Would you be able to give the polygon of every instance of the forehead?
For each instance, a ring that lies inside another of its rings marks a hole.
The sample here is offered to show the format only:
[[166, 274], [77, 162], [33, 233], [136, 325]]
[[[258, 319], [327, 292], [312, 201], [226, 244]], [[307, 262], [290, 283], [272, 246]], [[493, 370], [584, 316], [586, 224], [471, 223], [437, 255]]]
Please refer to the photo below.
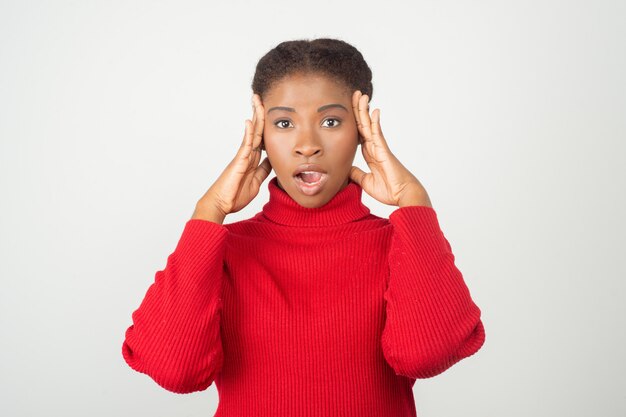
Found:
[[268, 90], [263, 101], [266, 107], [268, 103], [280, 105], [303, 106], [314, 106], [320, 104], [327, 104], [322, 102], [350, 102], [351, 97], [349, 89], [342, 83], [328, 76], [316, 74], [293, 74], [285, 77], [277, 82]]

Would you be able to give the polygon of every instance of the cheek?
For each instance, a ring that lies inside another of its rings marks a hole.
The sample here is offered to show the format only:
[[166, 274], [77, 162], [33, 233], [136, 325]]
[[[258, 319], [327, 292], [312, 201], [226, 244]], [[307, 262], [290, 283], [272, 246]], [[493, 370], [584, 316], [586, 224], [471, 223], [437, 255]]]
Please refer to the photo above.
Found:
[[281, 144], [279, 138], [274, 137], [271, 135], [264, 135], [263, 141], [265, 149], [267, 153], [279, 154], [284, 151], [284, 146], [281, 146]]
[[273, 137], [272, 135], [264, 136], [264, 144], [265, 152], [274, 170], [278, 172], [283, 170], [283, 167], [289, 159], [289, 151], [288, 147], [284, 146], [279, 137]]
[[353, 142], [358, 144], [358, 138], [359, 134], [358, 132], [358, 128], [355, 121], [354, 120], [350, 122], [350, 123], [346, 128], [346, 137], [347, 135], [350, 142], [350, 140]]
[[352, 164], [357, 150], [358, 144], [356, 136], [349, 135], [341, 138], [333, 143], [331, 147], [326, 148], [326, 155], [331, 159], [332, 159], [337, 166], [341, 166], [347, 164]]
[[336, 150], [343, 153], [349, 152], [353, 152], [359, 144], [359, 139], [358, 130], [355, 122], [354, 126], [351, 124], [347, 126], [342, 130], [340, 135], [332, 141]]

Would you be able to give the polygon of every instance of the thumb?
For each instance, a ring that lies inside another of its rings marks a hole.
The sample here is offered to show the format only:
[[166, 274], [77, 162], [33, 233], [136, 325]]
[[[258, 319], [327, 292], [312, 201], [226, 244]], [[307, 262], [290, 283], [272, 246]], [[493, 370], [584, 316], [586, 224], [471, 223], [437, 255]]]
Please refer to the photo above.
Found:
[[352, 166], [351, 170], [349, 175], [352, 180], [362, 187], [362, 182], [363, 178], [367, 175], [364, 171], [359, 168], [355, 166]]
[[255, 179], [259, 185], [267, 178], [272, 170], [272, 167], [268, 157], [266, 156], [262, 162], [257, 167], [254, 174]]

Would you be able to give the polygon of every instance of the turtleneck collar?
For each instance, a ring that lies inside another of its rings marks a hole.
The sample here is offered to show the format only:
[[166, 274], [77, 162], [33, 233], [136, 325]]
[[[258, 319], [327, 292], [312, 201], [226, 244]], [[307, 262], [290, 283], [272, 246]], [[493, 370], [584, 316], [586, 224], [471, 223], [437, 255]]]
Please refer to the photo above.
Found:
[[285, 191], [278, 186], [276, 175], [268, 182], [269, 200], [262, 208], [263, 215], [273, 222], [289, 226], [316, 227], [340, 225], [358, 220], [369, 215], [371, 210], [361, 202], [362, 190], [361, 186], [351, 180], [344, 188], [340, 190], [324, 206], [313, 208], [303, 207], [298, 203]]

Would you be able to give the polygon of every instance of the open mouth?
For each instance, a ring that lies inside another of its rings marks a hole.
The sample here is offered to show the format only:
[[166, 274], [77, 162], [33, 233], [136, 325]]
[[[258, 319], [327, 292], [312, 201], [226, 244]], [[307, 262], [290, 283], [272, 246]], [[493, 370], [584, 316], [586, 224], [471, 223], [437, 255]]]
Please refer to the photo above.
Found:
[[312, 185], [320, 182], [324, 174], [320, 172], [314, 171], [307, 171], [297, 174], [295, 177], [301, 181], [305, 183], [310, 184]]
[[303, 194], [308, 195], [313, 195], [320, 191], [326, 182], [328, 178], [328, 174], [319, 172], [303, 172], [294, 176], [295, 181], [298, 188]]

